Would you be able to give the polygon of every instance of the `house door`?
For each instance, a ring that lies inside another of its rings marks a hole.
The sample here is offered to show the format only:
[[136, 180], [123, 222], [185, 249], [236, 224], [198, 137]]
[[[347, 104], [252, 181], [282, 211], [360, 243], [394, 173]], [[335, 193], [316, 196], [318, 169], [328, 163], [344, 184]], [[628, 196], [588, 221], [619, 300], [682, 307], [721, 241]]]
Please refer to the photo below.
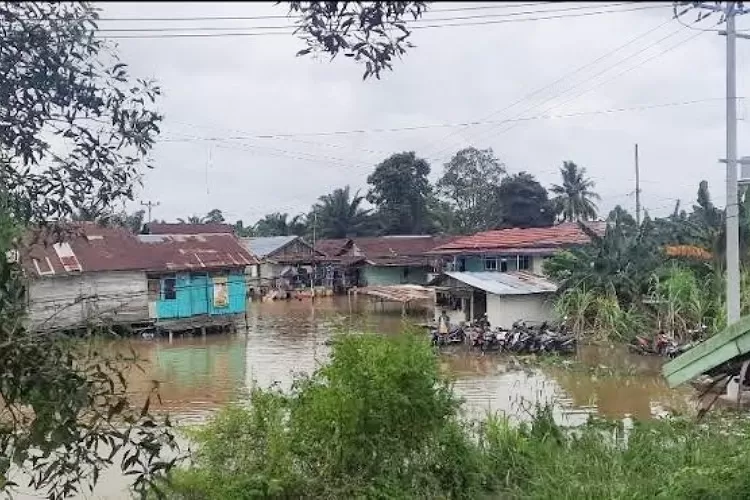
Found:
[[487, 311], [486, 291], [478, 290], [474, 290], [472, 295], [473, 305], [473, 316], [472, 320], [476, 320], [483, 316]]

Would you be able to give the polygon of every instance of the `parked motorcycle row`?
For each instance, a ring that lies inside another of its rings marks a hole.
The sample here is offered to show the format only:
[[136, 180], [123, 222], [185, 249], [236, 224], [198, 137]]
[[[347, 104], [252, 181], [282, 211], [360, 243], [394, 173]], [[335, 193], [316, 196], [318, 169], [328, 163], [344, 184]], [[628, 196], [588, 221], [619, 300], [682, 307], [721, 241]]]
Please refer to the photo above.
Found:
[[489, 325], [480, 321], [473, 325], [455, 327], [448, 334], [440, 335], [436, 328], [431, 331], [433, 345], [439, 346], [460, 345], [466, 345], [473, 349], [477, 349], [483, 352], [494, 351], [521, 354], [543, 353], [572, 354], [576, 352], [577, 342], [573, 334], [566, 332], [564, 326], [552, 326], [546, 323], [536, 326], [528, 325], [524, 322], [516, 322], [511, 329], [490, 328]]

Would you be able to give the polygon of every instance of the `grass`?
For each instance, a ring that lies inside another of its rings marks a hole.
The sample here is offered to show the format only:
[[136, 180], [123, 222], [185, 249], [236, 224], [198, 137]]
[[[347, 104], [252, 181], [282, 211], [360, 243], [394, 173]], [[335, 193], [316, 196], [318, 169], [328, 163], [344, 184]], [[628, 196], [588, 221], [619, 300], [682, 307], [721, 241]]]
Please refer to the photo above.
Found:
[[473, 422], [460, 418], [460, 402], [441, 373], [435, 353], [423, 336], [407, 335], [385, 337], [369, 335], [343, 336], [333, 345], [330, 362], [308, 377], [298, 379], [290, 391], [254, 389], [249, 407], [229, 406], [203, 427], [191, 433], [199, 448], [190, 465], [173, 473], [168, 494], [175, 499], [238, 500], [262, 498], [389, 499], [471, 499], [480, 498], [531, 499], [750, 498], [750, 478], [743, 469], [750, 459], [750, 423], [738, 418], [718, 418], [702, 424], [683, 418], [636, 423], [631, 430], [621, 424], [594, 419], [583, 426], [568, 430], [555, 423], [551, 406], [538, 407], [530, 424], [517, 424], [498, 414]]

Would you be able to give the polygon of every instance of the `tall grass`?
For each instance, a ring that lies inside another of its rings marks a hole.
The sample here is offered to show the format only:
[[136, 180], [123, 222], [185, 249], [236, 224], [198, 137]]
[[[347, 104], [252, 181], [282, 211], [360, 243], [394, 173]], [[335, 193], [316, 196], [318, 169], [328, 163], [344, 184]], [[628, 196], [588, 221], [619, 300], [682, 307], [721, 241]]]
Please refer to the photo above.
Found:
[[497, 414], [472, 424], [459, 418], [459, 403], [447, 381], [441, 377], [437, 359], [427, 342], [409, 335], [388, 338], [368, 336], [345, 337], [334, 344], [331, 362], [308, 377], [299, 380], [289, 392], [255, 389], [249, 407], [229, 406], [204, 427], [192, 434], [199, 447], [189, 466], [173, 473], [168, 492], [173, 499], [231, 500], [264, 498], [387, 499], [427, 498], [442, 499], [502, 498], [511, 499], [749, 498], [750, 478], [743, 468], [750, 458], [750, 423], [732, 419], [701, 426], [683, 419], [636, 424], [625, 442], [620, 424], [593, 421], [572, 431], [556, 425], [551, 407], [539, 407], [531, 423], [518, 425]]

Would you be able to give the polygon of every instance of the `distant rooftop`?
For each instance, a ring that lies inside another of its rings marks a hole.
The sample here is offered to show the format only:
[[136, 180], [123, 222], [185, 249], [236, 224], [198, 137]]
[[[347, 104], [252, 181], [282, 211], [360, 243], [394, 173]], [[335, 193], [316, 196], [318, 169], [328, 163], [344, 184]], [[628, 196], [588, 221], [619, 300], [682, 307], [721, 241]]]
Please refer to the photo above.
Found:
[[232, 233], [234, 232], [232, 225], [221, 223], [189, 224], [179, 223], [149, 223], [147, 229], [149, 234], [205, 234]]
[[[433, 253], [454, 253], [462, 251], [475, 251], [513, 249], [554, 248], [590, 243], [590, 239], [577, 222], [569, 222], [549, 227], [529, 228], [513, 228], [481, 232], [473, 235], [458, 238], [435, 249]], [[586, 226], [598, 234], [603, 234], [606, 226], [605, 222], [586, 222]]]
[[258, 258], [263, 258], [299, 238], [299, 236], [290, 235], [292, 236], [253, 237], [240, 239], [242, 242], [249, 251]]

